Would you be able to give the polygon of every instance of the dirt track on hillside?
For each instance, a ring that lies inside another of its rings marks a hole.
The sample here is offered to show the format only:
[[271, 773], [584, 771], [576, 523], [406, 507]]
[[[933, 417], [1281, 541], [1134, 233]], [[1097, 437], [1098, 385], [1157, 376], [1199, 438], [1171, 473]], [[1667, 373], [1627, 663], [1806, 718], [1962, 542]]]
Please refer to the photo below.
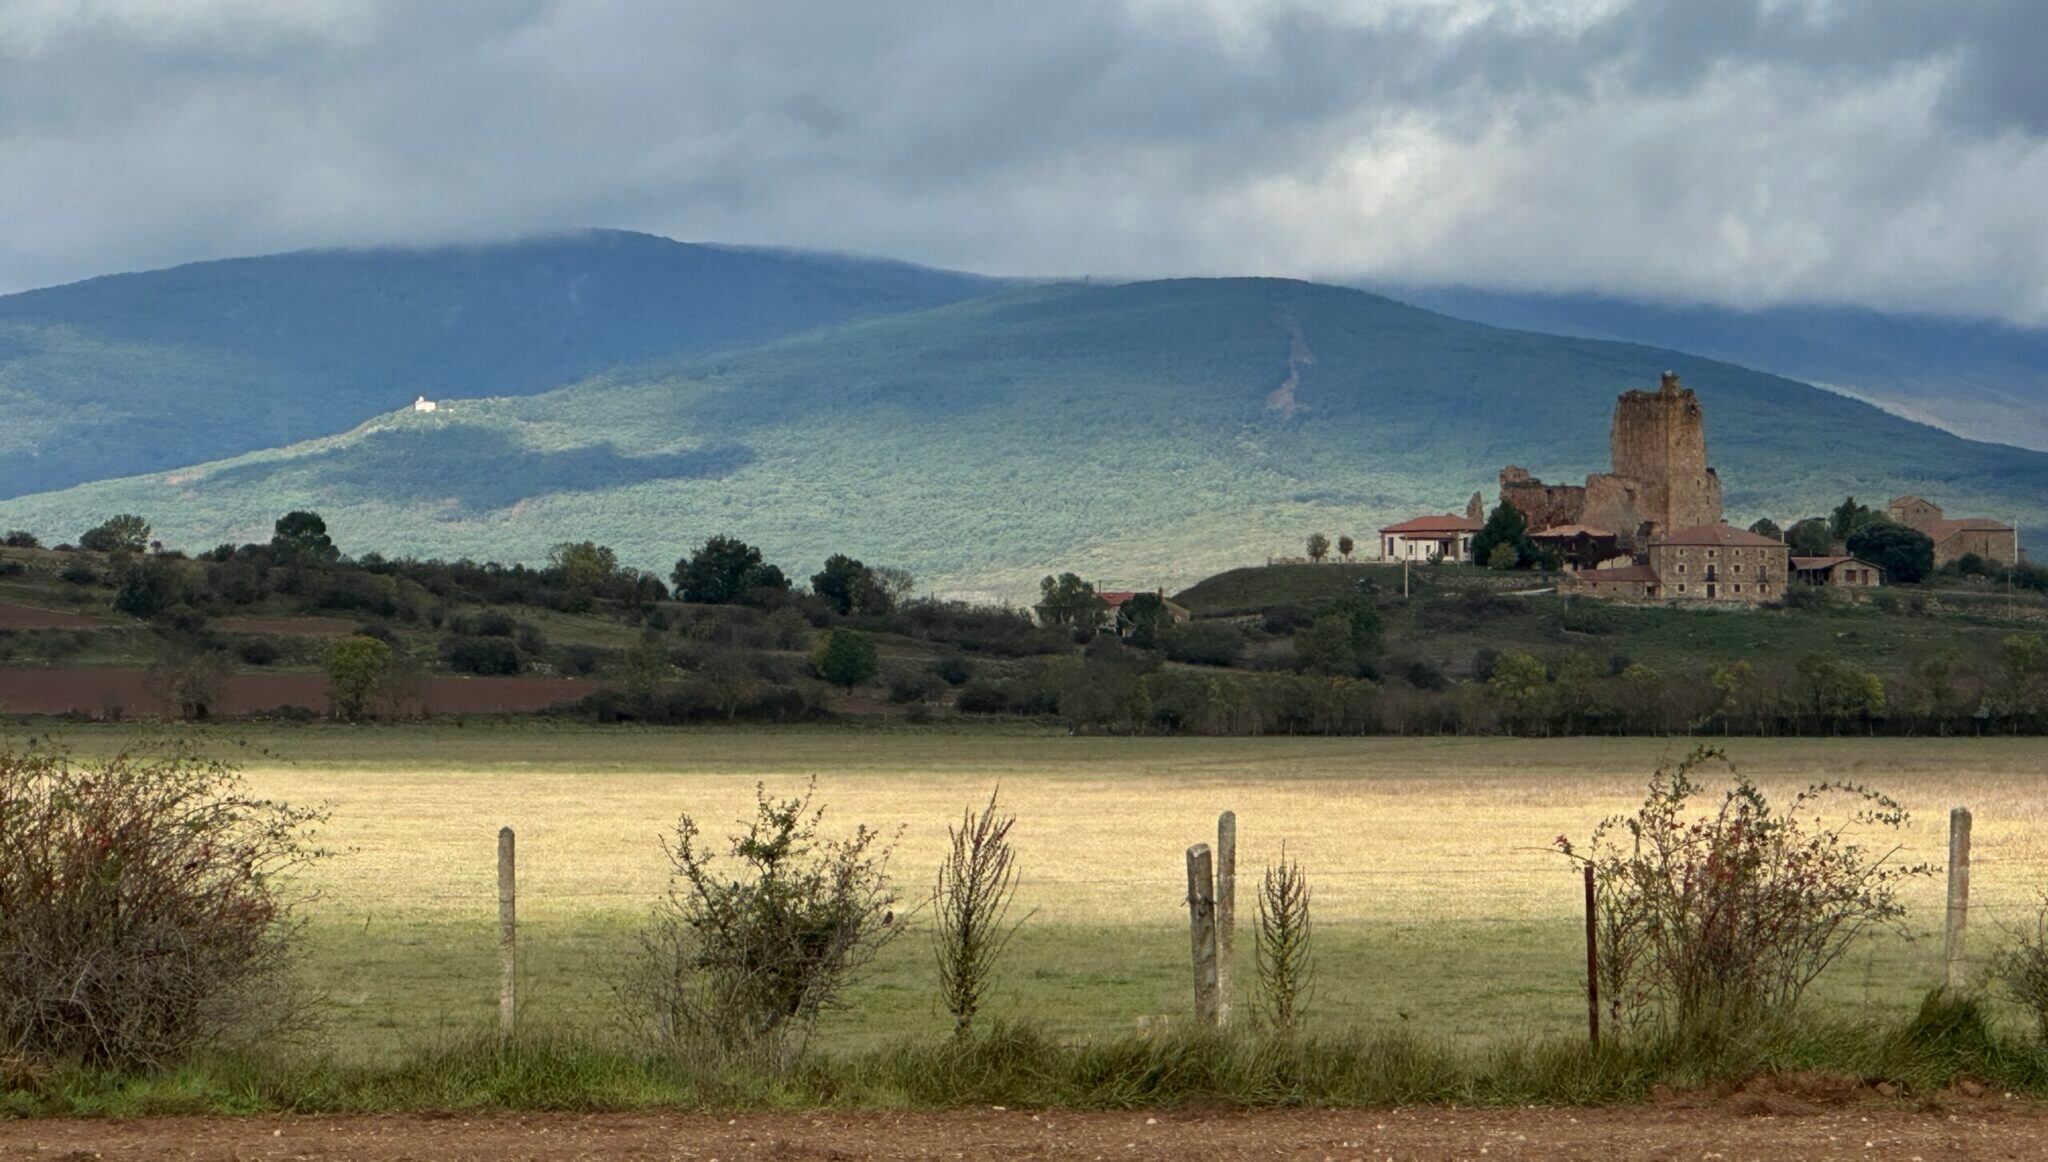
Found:
[[2031, 1105], [1925, 1110], [1856, 1107], [1772, 1113], [1726, 1104], [1709, 1108], [1636, 1107], [1582, 1110], [1409, 1110], [1121, 1113], [981, 1110], [910, 1114], [751, 1114], [727, 1118], [679, 1114], [565, 1114], [0, 1121], [0, 1158], [66, 1159], [592, 1159], [984, 1159], [1371, 1159], [1375, 1158], [1594, 1159], [2008, 1159], [2048, 1157], [2048, 1107]]

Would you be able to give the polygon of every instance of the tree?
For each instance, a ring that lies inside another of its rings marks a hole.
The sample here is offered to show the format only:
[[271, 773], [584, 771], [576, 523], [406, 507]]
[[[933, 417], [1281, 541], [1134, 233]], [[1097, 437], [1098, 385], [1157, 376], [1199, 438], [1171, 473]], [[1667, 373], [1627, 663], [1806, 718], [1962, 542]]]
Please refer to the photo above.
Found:
[[[1536, 561], [1540, 554], [1529, 537], [1526, 517], [1517, 505], [1503, 501], [1490, 514], [1483, 528], [1474, 536], [1471, 546], [1473, 559], [1493, 568], [1513, 568], [1524, 567]], [[1513, 554], [1512, 562], [1498, 551], [1504, 546]]]
[[1128, 641], [1134, 646], [1145, 649], [1157, 648], [1160, 644], [1161, 632], [1173, 624], [1172, 617], [1163, 598], [1155, 593], [1138, 593], [1119, 609], [1119, 619]]
[[1837, 726], [1844, 720], [1857, 719], [1867, 720], [1883, 715], [1885, 708], [1884, 686], [1880, 677], [1830, 655], [1815, 654], [1802, 657], [1798, 664], [1799, 674], [1806, 683], [1812, 709], [1817, 719]]
[[311, 511], [292, 511], [275, 521], [271, 549], [279, 561], [313, 564], [329, 563], [338, 559], [339, 553], [328, 534], [324, 519]]
[[1525, 652], [1514, 652], [1503, 655], [1497, 662], [1487, 683], [1490, 692], [1508, 706], [1511, 723], [1516, 723], [1526, 730], [1537, 718], [1547, 693], [1547, 671], [1541, 660]]
[[381, 687], [390, 668], [392, 651], [384, 642], [366, 635], [355, 635], [338, 639], [329, 645], [323, 655], [323, 664], [329, 683], [329, 695], [335, 717], [354, 722], [362, 716]]
[[577, 543], [567, 542], [556, 544], [549, 551], [549, 565], [559, 574], [564, 585], [582, 594], [593, 595], [603, 589], [620, 574], [615, 550], [591, 541]]
[[117, 589], [112, 604], [116, 610], [144, 620], [154, 617], [181, 599], [179, 580], [171, 565], [161, 560], [145, 558], [122, 562], [115, 567]]
[[818, 675], [828, 682], [849, 690], [870, 680], [876, 673], [878, 666], [877, 650], [870, 635], [856, 630], [841, 628], [828, 632], [820, 641], [814, 660]]
[[140, 553], [148, 547], [152, 527], [144, 518], [133, 514], [121, 514], [110, 518], [81, 535], [78, 547], [89, 551], [113, 553], [122, 552]]
[[1329, 536], [1319, 532], [1309, 535], [1306, 544], [1307, 553], [1312, 562], [1321, 563], [1327, 556], [1331, 547]]
[[1348, 535], [1340, 535], [1337, 540], [1337, 550], [1340, 556], [1348, 562], [1352, 557], [1356, 547], [1354, 539]]
[[1934, 569], [1934, 547], [1932, 539], [1920, 531], [1886, 521], [1865, 526], [1849, 536], [1846, 547], [1851, 554], [1880, 567], [1889, 583], [1914, 584], [1923, 580]]
[[1829, 523], [1830, 532], [1836, 541], [1845, 541], [1858, 530], [1887, 519], [1884, 515], [1856, 502], [1851, 495], [1832, 511]]
[[855, 611], [864, 590], [872, 587], [869, 568], [864, 563], [845, 554], [835, 554], [827, 558], [821, 571], [811, 577], [811, 591], [843, 615]]
[[1798, 521], [1787, 532], [1785, 538], [1792, 554], [1796, 556], [1826, 556], [1832, 554], [1835, 539], [1829, 522], [1822, 518], [1814, 517]]
[[1765, 517], [1757, 520], [1749, 528], [1750, 532], [1775, 539], [1783, 539], [1784, 535], [1779, 526], [1769, 518]]
[[1383, 631], [1383, 620], [1379, 608], [1364, 593], [1353, 593], [1331, 603], [1323, 612], [1343, 617], [1349, 628], [1351, 648], [1358, 659], [1363, 660], [1375, 655], [1380, 649]]
[[677, 599], [702, 604], [756, 603], [790, 588], [787, 579], [778, 567], [764, 563], [760, 550], [732, 536], [718, 535], [708, 539], [688, 558], [679, 560], [672, 574]]
[[1041, 602], [1035, 607], [1042, 621], [1052, 625], [1095, 625], [1105, 606], [1092, 585], [1069, 571], [1057, 577], [1047, 576], [1040, 582]]

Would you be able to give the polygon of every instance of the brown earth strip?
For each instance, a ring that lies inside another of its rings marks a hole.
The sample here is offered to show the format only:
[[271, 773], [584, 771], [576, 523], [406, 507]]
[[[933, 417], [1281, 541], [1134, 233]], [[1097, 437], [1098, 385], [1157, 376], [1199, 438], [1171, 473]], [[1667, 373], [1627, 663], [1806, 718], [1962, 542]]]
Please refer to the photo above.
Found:
[[[0, 668], [0, 715], [88, 715], [163, 716], [172, 709], [148, 671], [138, 668], [13, 668]], [[596, 689], [590, 682], [551, 677], [439, 677], [427, 679], [423, 693], [427, 713], [526, 713], [577, 700]], [[227, 678], [212, 713], [215, 717], [245, 715], [294, 706], [325, 713], [328, 702], [325, 676], [309, 673], [237, 673]]]
[[1640, 1107], [1571, 1109], [1079, 1113], [988, 1109], [940, 1113], [846, 1113], [748, 1114], [729, 1118], [678, 1114], [551, 1114], [0, 1121], [0, 1158], [81, 1159], [721, 1159], [1267, 1159], [1384, 1159], [1388, 1158], [1593, 1159], [2005, 1159], [2048, 1157], [2048, 1106], [2015, 1103], [1992, 1108], [1916, 1110], [1854, 1106], [1801, 1116], [1762, 1116], [1725, 1108]]
[[0, 630], [79, 629], [105, 628], [110, 623], [104, 619], [86, 616], [76, 613], [23, 605], [0, 603]]

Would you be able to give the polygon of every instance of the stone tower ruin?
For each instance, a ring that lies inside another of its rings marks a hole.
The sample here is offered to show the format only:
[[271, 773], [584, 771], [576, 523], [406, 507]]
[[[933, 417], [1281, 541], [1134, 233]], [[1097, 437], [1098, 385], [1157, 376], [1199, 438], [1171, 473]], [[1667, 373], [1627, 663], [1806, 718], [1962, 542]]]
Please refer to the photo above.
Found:
[[1533, 530], [1572, 523], [1613, 533], [1627, 546], [1641, 550], [1656, 536], [1722, 521], [1722, 489], [1717, 475], [1707, 462], [1703, 410], [1694, 392], [1681, 386], [1678, 375], [1666, 372], [1657, 391], [1630, 390], [1617, 399], [1610, 439], [1612, 472], [1588, 476], [1584, 486], [1548, 485], [1513, 466], [1501, 472], [1501, 500], [1521, 507]]

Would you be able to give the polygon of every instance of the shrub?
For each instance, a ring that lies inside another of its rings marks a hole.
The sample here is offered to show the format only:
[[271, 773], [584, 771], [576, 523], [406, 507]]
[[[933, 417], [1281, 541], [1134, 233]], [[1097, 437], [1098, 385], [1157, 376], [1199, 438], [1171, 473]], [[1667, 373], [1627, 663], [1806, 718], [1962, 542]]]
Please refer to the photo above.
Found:
[[730, 865], [707, 850], [696, 821], [684, 814], [663, 847], [671, 866], [670, 891], [650, 925], [640, 932], [641, 964], [626, 986], [626, 997], [663, 1049], [763, 1050], [773, 1061], [786, 1062], [800, 1051], [819, 1014], [834, 1005], [862, 968], [899, 932], [886, 865], [892, 846], [864, 825], [844, 839], [819, 839], [823, 808], [812, 808], [814, 786], [798, 798], [776, 800], [757, 788], [757, 810], [745, 833], [729, 837]]
[[965, 812], [958, 828], [949, 827], [950, 848], [937, 874], [932, 903], [934, 919], [932, 942], [937, 965], [942, 1003], [954, 1018], [956, 1035], [967, 1035], [992, 983], [997, 963], [1021, 922], [1010, 924], [1007, 919], [1017, 886], [1014, 848], [1008, 837], [1016, 819], [999, 812], [995, 792], [982, 810]]
[[0, 752], [0, 972], [0, 1047], [37, 1063], [122, 1068], [164, 1064], [241, 1031], [291, 1015], [279, 1001], [286, 996], [300, 932], [284, 875], [320, 856], [309, 837], [322, 814], [248, 796], [233, 768], [180, 749], [157, 755], [123, 754], [86, 763], [46, 751]]
[[1255, 964], [1266, 1018], [1277, 1030], [1295, 1030], [1313, 993], [1313, 978], [1311, 892], [1299, 863], [1288, 859], [1283, 848], [1279, 863], [1266, 866], [1258, 892], [1255, 937]]
[[245, 642], [237, 647], [236, 652], [244, 663], [255, 666], [270, 666], [282, 658], [282, 648], [274, 641], [267, 638], [257, 638]]
[[963, 685], [973, 677], [974, 671], [973, 663], [967, 658], [957, 655], [948, 655], [939, 659], [932, 664], [932, 673], [947, 684], [955, 687]]
[[518, 649], [511, 641], [500, 637], [457, 637], [447, 647], [447, 660], [450, 667], [456, 671], [485, 676], [513, 675], [521, 672], [522, 662]]
[[99, 575], [93, 568], [83, 562], [74, 562], [66, 565], [59, 575], [61, 580], [74, 585], [87, 585], [95, 583], [99, 580]]
[[41, 543], [38, 537], [34, 534], [25, 530], [15, 529], [5, 533], [4, 537], [0, 537], [0, 545], [10, 548], [29, 549], [41, 548]]
[[[1901, 880], [1932, 873], [1927, 865], [1901, 866], [1889, 862], [1897, 847], [1874, 851], [1846, 838], [1851, 828], [1897, 831], [1908, 815], [1895, 801], [1869, 788], [1843, 783], [1817, 783], [1798, 793], [1782, 813], [1716, 749], [1700, 748], [1672, 768], [1657, 769], [1642, 807], [1633, 815], [1604, 819], [1583, 849], [1561, 835], [1555, 843], [1570, 860], [1596, 869], [1602, 992], [1618, 1025], [1654, 1025], [1693, 1034], [1723, 1034], [1791, 1012], [1807, 986], [1869, 928], [1898, 924], [1905, 912], [1896, 895]], [[1695, 814], [1694, 801], [1706, 791], [1694, 773], [1709, 762], [1725, 765], [1734, 779], [1715, 808]], [[1847, 816], [1829, 823], [1820, 812], [1829, 800], [1847, 800]]]
[[864, 632], [843, 628], [829, 631], [819, 643], [814, 659], [817, 674], [826, 681], [846, 689], [863, 684], [875, 675], [878, 665], [877, 651], [872, 638]]
[[1170, 626], [1159, 633], [1159, 644], [1167, 659], [1182, 663], [1224, 667], [1236, 666], [1242, 659], [1245, 645], [1244, 634], [1234, 625], [1221, 622], [1188, 622]]
[[1004, 687], [985, 681], [977, 681], [967, 685], [960, 691], [955, 705], [960, 712], [970, 714], [1002, 714], [1011, 711], [1011, 695]]
[[2041, 1039], [2048, 1043], [2048, 896], [2044, 896], [2036, 911], [2031, 927], [2012, 932], [2010, 943], [1995, 954], [1989, 965], [1989, 972], [2033, 1018]]

